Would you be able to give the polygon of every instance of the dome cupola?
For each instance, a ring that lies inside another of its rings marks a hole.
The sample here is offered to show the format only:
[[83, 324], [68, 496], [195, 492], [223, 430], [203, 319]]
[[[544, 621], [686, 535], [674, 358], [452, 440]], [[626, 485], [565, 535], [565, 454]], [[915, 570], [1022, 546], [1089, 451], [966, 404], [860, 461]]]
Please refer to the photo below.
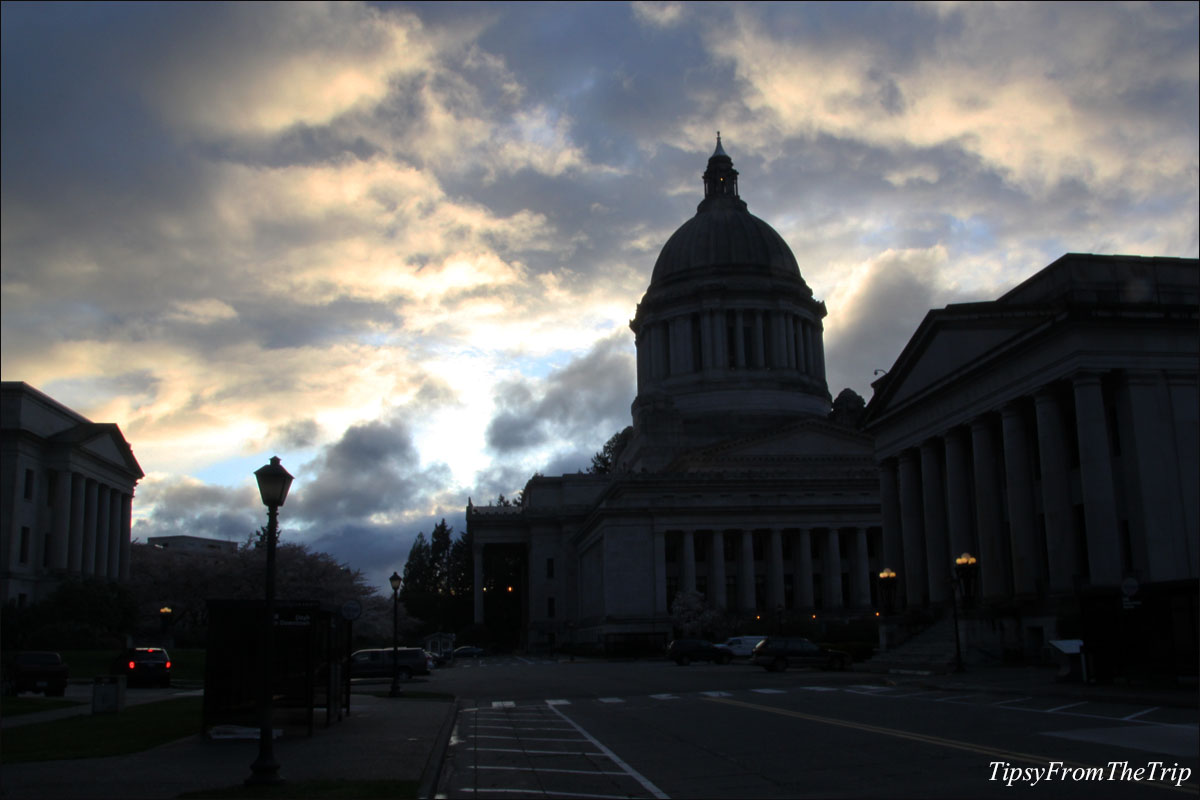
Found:
[[662, 419], [664, 407], [678, 417], [676, 438], [683, 445], [700, 445], [719, 435], [750, 433], [806, 415], [827, 415], [831, 401], [825, 380], [822, 329], [825, 308], [804, 281], [790, 247], [770, 225], [750, 213], [738, 190], [738, 173], [719, 136], [703, 176], [704, 194], [695, 214], [668, 239], [656, 261], [649, 286], [630, 325], [636, 336], [638, 396], [633, 405], [635, 424]]

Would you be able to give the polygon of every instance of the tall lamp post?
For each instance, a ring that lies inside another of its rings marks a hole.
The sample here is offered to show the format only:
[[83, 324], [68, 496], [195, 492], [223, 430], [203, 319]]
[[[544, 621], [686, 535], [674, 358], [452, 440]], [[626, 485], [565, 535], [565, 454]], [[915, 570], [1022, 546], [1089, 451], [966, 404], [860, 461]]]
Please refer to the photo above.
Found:
[[259, 661], [260, 692], [259, 705], [260, 725], [258, 758], [251, 764], [251, 774], [245, 781], [246, 785], [266, 785], [282, 783], [283, 779], [279, 775], [279, 765], [275, 758], [273, 748], [273, 695], [272, 676], [274, 664], [275, 557], [278, 534], [278, 508], [284, 504], [294, 477], [281, 465], [279, 457], [273, 456], [268, 465], [256, 470], [255, 475], [263, 504], [268, 508], [268, 518], [264, 612]]
[[955, 575], [952, 580], [957, 591], [953, 592], [952, 601], [954, 619], [956, 654], [956, 664], [955, 671], [960, 673], [965, 671], [965, 665], [963, 660], [959, 627], [958, 598], [961, 593], [964, 608], [968, 605], [974, 595], [974, 579], [978, 567], [976, 558], [967, 551], [955, 559]]
[[398, 655], [398, 593], [402, 580], [400, 575], [395, 570], [389, 579], [393, 592], [393, 633], [392, 642], [393, 646], [392, 661], [392, 680], [389, 697], [399, 697], [403, 694], [400, 685]]

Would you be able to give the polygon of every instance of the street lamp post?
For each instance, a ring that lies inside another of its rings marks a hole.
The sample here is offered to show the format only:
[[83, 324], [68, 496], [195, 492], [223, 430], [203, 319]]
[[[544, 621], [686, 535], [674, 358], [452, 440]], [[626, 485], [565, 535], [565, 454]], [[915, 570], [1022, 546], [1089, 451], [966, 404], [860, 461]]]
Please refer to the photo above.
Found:
[[272, 685], [275, 593], [275, 557], [278, 532], [278, 509], [285, 503], [293, 478], [281, 464], [279, 457], [273, 456], [268, 465], [257, 470], [255, 474], [263, 504], [268, 508], [268, 519], [263, 630], [261, 638], [259, 667], [260, 689], [259, 707], [260, 725], [258, 758], [251, 764], [251, 774], [245, 781], [246, 785], [269, 785], [281, 783], [283, 779], [279, 775], [279, 765], [275, 758], [273, 748], [273, 689]]
[[974, 576], [977, 569], [977, 559], [967, 551], [955, 559], [954, 579], [952, 577], [952, 604], [954, 619], [956, 654], [956, 664], [955, 671], [960, 673], [965, 671], [965, 665], [963, 660], [959, 627], [958, 598], [961, 593], [964, 608], [968, 603], [973, 595], [974, 585]]
[[398, 593], [402, 580], [400, 576], [395, 570], [389, 580], [393, 591], [393, 633], [392, 642], [393, 646], [392, 661], [392, 680], [389, 697], [402, 697], [402, 691], [400, 685], [398, 655]]

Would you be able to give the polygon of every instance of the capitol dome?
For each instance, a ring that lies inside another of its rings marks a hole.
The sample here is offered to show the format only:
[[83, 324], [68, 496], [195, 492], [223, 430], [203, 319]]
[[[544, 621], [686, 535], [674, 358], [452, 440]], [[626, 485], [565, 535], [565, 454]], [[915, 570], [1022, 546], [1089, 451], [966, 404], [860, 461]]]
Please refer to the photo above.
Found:
[[709, 274], [727, 271], [737, 274], [746, 271], [769, 273], [803, 282], [795, 257], [783, 238], [767, 223], [748, 212], [746, 203], [737, 195], [737, 171], [733, 169], [731, 158], [726, 154], [718, 137], [717, 145], [704, 174], [705, 196], [697, 208], [697, 213], [669, 238], [659, 255], [652, 274], [651, 287], [693, 276], [702, 271]]
[[669, 438], [681, 446], [701, 445], [717, 437], [753, 433], [806, 416], [825, 416], [831, 409], [823, 356], [822, 321], [827, 311], [802, 278], [795, 256], [783, 238], [767, 223], [751, 214], [738, 192], [738, 175], [719, 138], [703, 175], [704, 195], [694, 216], [675, 231], [662, 248], [652, 272], [650, 284], [630, 325], [636, 336], [638, 395], [633, 404], [634, 427], [651, 436], [666, 426], [674, 431]]

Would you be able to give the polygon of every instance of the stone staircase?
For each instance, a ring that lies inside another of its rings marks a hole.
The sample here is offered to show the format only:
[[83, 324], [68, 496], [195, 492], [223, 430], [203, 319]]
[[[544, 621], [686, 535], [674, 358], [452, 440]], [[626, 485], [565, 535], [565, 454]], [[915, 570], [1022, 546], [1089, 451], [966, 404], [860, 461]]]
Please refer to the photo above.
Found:
[[877, 651], [873, 657], [859, 665], [858, 669], [870, 672], [901, 674], [946, 674], [954, 669], [956, 656], [953, 618], [943, 618], [903, 643], [883, 651]]

